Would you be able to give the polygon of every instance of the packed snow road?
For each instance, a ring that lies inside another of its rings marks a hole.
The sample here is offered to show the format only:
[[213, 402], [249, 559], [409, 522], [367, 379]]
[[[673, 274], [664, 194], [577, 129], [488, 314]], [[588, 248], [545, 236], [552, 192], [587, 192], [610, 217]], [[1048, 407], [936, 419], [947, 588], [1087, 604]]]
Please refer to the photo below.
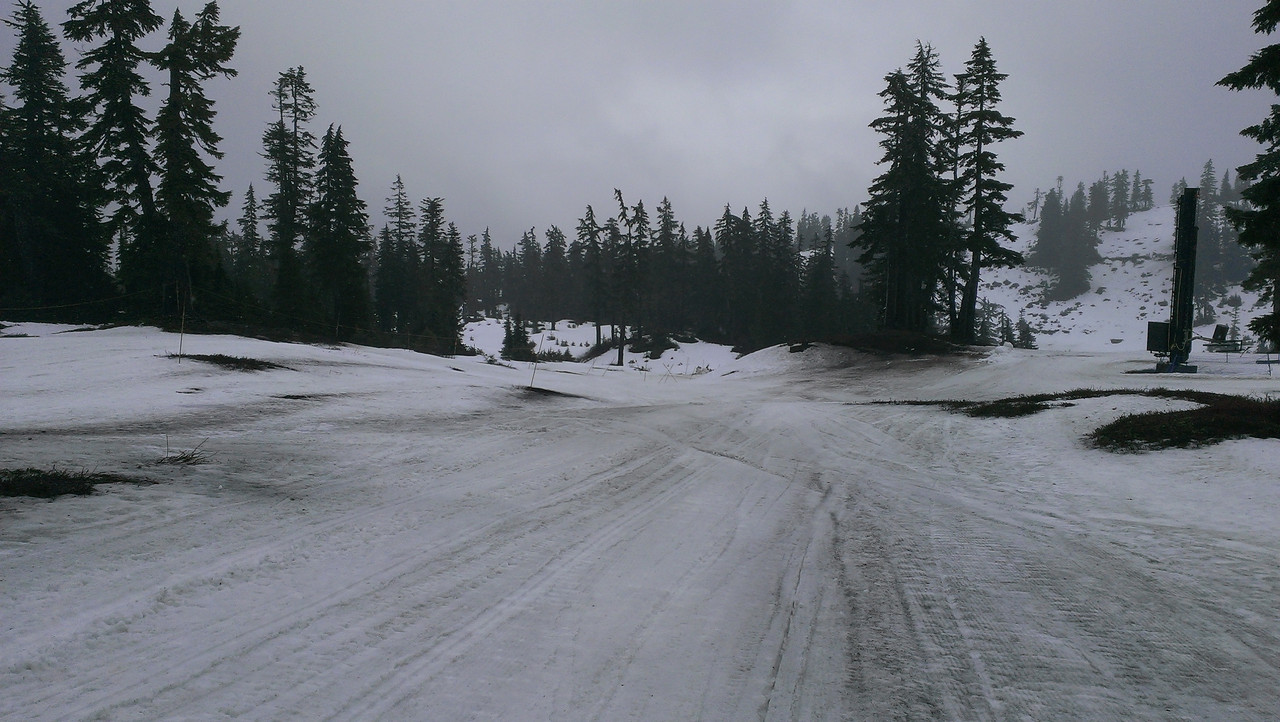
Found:
[[[1172, 405], [1134, 397], [1099, 398], [1015, 421], [970, 419], [932, 407], [870, 404], [875, 399], [988, 398], [1060, 387], [1145, 385], [1123, 358], [1029, 353], [945, 361], [896, 361], [814, 350], [800, 356], [772, 349], [697, 379], [559, 365], [538, 371], [538, 392], [525, 391], [529, 370], [365, 349], [326, 349], [215, 337], [186, 340], [200, 353], [225, 353], [280, 362], [287, 369], [249, 374], [164, 357], [177, 339], [148, 329], [117, 330], [0, 340], [0, 465], [86, 468], [133, 473], [160, 483], [106, 487], [90, 498], [0, 499], [0, 712], [10, 719], [1009, 719], [1273, 719], [1280, 715], [1280, 496], [1272, 479], [1280, 455], [1275, 442], [1237, 441], [1202, 450], [1118, 456], [1083, 448], [1082, 433], [1126, 411]], [[1181, 382], [1224, 391], [1266, 392], [1269, 379], [1204, 377]], [[158, 465], [169, 447], [209, 452], [203, 465]]]

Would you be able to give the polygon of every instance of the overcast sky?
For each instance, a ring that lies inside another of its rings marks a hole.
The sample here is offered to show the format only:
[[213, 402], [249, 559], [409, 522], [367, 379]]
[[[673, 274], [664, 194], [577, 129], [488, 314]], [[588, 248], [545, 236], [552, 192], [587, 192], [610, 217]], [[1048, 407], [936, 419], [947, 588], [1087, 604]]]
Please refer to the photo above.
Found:
[[[884, 75], [910, 61], [917, 38], [936, 47], [948, 77], [961, 70], [979, 37], [986, 36], [1005, 81], [1003, 109], [1026, 135], [998, 147], [1016, 207], [1063, 174], [1070, 185], [1124, 168], [1154, 179], [1158, 202], [1180, 176], [1194, 181], [1209, 157], [1220, 169], [1246, 163], [1259, 148], [1237, 132], [1260, 119], [1273, 98], [1262, 92], [1234, 93], [1213, 85], [1266, 42], [1249, 25], [1260, 0], [836, 0], [804, 2], [719, 2], [692, 0], [457, 1], [389, 0], [222, 0], [223, 21], [243, 30], [235, 61], [240, 77], [213, 82], [226, 159], [218, 165], [235, 196], [226, 215], [238, 216], [243, 190], [251, 183], [266, 196], [260, 135], [273, 116], [268, 92], [280, 70], [304, 65], [318, 100], [317, 136], [332, 122], [343, 126], [373, 221], [380, 225], [390, 182], [400, 173], [411, 197], [444, 196], [447, 216], [467, 235], [491, 227], [495, 242], [509, 247], [525, 228], [557, 224], [570, 233], [588, 202], [603, 216], [614, 213], [612, 189], [651, 208], [667, 195], [687, 227], [713, 223], [727, 202], [737, 210], [768, 198], [774, 210], [831, 212], [860, 203], [878, 170], [878, 136], [866, 126], [881, 113]], [[153, 7], [167, 18], [178, 6], [190, 17], [204, 2], [162, 0]], [[63, 21], [69, 0], [39, 2], [51, 24]], [[13, 37], [2, 39], [5, 64], [12, 56]]]

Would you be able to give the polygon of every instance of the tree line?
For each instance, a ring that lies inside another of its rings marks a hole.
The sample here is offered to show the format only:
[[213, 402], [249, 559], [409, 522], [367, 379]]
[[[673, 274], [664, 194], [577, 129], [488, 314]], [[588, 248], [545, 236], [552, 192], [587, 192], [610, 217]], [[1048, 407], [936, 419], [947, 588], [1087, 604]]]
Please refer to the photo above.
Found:
[[[776, 216], [766, 199], [753, 211], [744, 207], [739, 213], [726, 206], [719, 220], [709, 227], [695, 226], [692, 232], [678, 219], [669, 199], [663, 198], [651, 214], [642, 199], [631, 205], [615, 188], [615, 206], [606, 217], [588, 205], [569, 236], [557, 226], [547, 228], [541, 241], [535, 229], [526, 231], [511, 252], [495, 250], [486, 231], [474, 264], [468, 263], [470, 298], [467, 310], [495, 315], [503, 308], [526, 319], [574, 319], [596, 323], [598, 344], [610, 340], [617, 349], [628, 339], [691, 336], [750, 349], [800, 339], [828, 338], [871, 330], [875, 321], [853, 279], [860, 275], [849, 244], [855, 238], [860, 212], [838, 209], [834, 219], [805, 211], [797, 221], [786, 210]], [[607, 340], [602, 331], [606, 326], [612, 329]]]
[[[246, 188], [239, 218], [231, 224], [214, 220], [229, 199], [214, 165], [222, 157], [208, 81], [237, 74], [231, 64], [241, 30], [222, 24], [216, 1], [189, 19], [177, 10], [167, 24], [145, 0], [83, 0], [70, 9], [61, 34], [86, 48], [76, 64], [80, 93], [70, 91], [60, 43], [34, 3], [22, 0], [9, 22], [19, 41], [1, 78], [14, 96], [0, 105], [0, 309], [30, 317], [79, 320], [126, 311], [130, 318], [163, 319], [178, 315], [448, 352], [457, 350], [464, 314], [503, 311], [541, 319], [573, 318], [615, 328], [612, 337], [684, 334], [753, 348], [783, 341], [826, 338], [877, 329], [946, 333], [964, 344], [989, 340], [992, 315], [977, 298], [983, 270], [1025, 262], [1006, 245], [1023, 214], [1005, 211], [1009, 189], [995, 148], [1022, 135], [999, 109], [1003, 79], [986, 40], [980, 38], [962, 71], [947, 79], [933, 47], [920, 42], [908, 65], [885, 75], [884, 114], [870, 124], [880, 135], [882, 173], [869, 185], [866, 204], [828, 216], [773, 211], [767, 200], [688, 231], [665, 197], [654, 209], [614, 191], [614, 206], [601, 214], [589, 205], [572, 228], [528, 229], [510, 250], [501, 250], [487, 231], [466, 236], [445, 217], [444, 198], [411, 199], [397, 176], [382, 209], [388, 221], [375, 232], [360, 194], [348, 143], [338, 123], [316, 133], [317, 102], [303, 67], [282, 71], [270, 93], [274, 117], [261, 136], [267, 194]], [[1152, 181], [1122, 170], [1066, 197], [1060, 183], [1027, 207], [1041, 225], [1029, 261], [1056, 274], [1055, 294], [1066, 298], [1087, 286], [1099, 228], [1123, 229], [1128, 213], [1152, 207]], [[1205, 195], [1204, 283], [1216, 289], [1249, 271], [1229, 241], [1258, 202], [1245, 167], [1234, 184]], [[162, 73], [166, 94], [151, 117], [139, 105], [152, 91], [146, 73]], [[1201, 187], [1216, 188], [1210, 163]]]

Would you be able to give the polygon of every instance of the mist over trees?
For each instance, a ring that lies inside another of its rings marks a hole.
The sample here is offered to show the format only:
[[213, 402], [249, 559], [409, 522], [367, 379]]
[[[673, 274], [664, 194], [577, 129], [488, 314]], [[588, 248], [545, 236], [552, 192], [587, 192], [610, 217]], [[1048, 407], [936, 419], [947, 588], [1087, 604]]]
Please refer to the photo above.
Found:
[[[978, 298], [984, 270], [1025, 261], [1008, 243], [1023, 214], [1006, 211], [1011, 186], [1001, 179], [1000, 145], [1023, 134], [1000, 109], [1002, 74], [985, 39], [979, 39], [959, 73], [948, 77], [934, 48], [921, 42], [905, 66], [884, 76], [883, 115], [872, 122], [883, 154], [864, 203], [825, 214], [774, 208], [766, 198], [751, 206], [725, 205], [719, 217], [686, 224], [669, 198], [636, 200], [615, 189], [608, 207], [586, 206], [580, 218], [496, 240], [487, 229], [466, 235], [448, 218], [446, 198], [412, 196], [399, 175], [386, 186], [382, 226], [373, 227], [341, 123], [328, 119], [303, 66], [283, 69], [268, 92], [271, 117], [261, 134], [262, 180], [244, 189], [233, 221], [217, 220], [231, 199], [215, 166], [223, 157], [208, 83], [233, 76], [240, 29], [222, 24], [216, 1], [189, 18], [175, 10], [167, 23], [148, 0], [82, 0], [69, 9], [61, 34], [84, 48], [75, 66], [76, 93], [57, 37], [34, 3], [23, 0], [8, 22], [18, 41], [0, 77], [12, 96], [0, 99], [0, 307], [12, 318], [189, 322], [220, 328], [403, 346], [438, 353], [459, 353], [464, 318], [477, 314], [596, 323], [599, 345], [651, 347], [692, 336], [749, 350], [777, 343], [835, 339], [878, 330], [944, 334], [961, 343], [1017, 342], [1023, 326]], [[1152, 180], [1123, 169], [1066, 193], [1061, 184], [1036, 196], [1026, 211], [1040, 225], [1026, 262], [1052, 275], [1049, 300], [1070, 298], [1088, 288], [1100, 230], [1122, 230], [1130, 213], [1152, 208]], [[1243, 169], [1234, 184], [1209, 163], [1202, 174], [1201, 279], [1206, 297], [1245, 277], [1254, 265], [1235, 246], [1235, 227], [1246, 229], [1265, 198], [1242, 181], [1266, 175], [1263, 166]], [[144, 109], [153, 91], [163, 91], [152, 114]]]

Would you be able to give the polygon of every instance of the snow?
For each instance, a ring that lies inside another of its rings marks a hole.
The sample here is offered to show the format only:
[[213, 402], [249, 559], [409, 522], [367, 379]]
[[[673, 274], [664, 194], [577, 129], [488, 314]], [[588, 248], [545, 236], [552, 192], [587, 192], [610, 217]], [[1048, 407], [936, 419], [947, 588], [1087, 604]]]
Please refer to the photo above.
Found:
[[[677, 343], [678, 348], [666, 350], [657, 358], [650, 358], [648, 354], [625, 349], [623, 368], [647, 374], [656, 373], [663, 377], [671, 375], [694, 375], [711, 372], [726, 366], [738, 358], [731, 349], [719, 344], [696, 341], [689, 343]], [[562, 320], [553, 324], [541, 323], [528, 335], [536, 350], [569, 352], [576, 360], [583, 360], [595, 343], [596, 335], [595, 324]], [[500, 358], [504, 333], [504, 322], [498, 319], [487, 318], [466, 323], [462, 335], [465, 343], [490, 358]], [[587, 362], [592, 369], [605, 373], [604, 368], [617, 362], [617, 353], [615, 348]], [[606, 326], [601, 328], [601, 338], [606, 341], [612, 338], [612, 330]]]
[[[108, 470], [157, 483], [102, 486], [93, 496], [0, 501], [0, 719], [917, 719], [1275, 719], [1280, 716], [1280, 491], [1275, 483], [1280, 441], [1236, 440], [1205, 448], [1118, 455], [1086, 447], [1084, 434], [1126, 413], [1190, 407], [1190, 403], [1126, 395], [1087, 399], [1020, 419], [976, 419], [930, 407], [875, 401], [985, 399], [1072, 389], [1178, 387], [1268, 397], [1280, 389], [1259, 357], [1192, 352], [1198, 375], [1146, 375], [1145, 320], [1162, 320], [1167, 281], [1157, 212], [1108, 237], [1091, 296], [1041, 309], [1053, 322], [1038, 351], [1003, 347], [949, 358], [881, 356], [819, 345], [795, 353], [783, 345], [740, 357], [714, 344], [685, 344], [657, 359], [534, 364], [498, 362], [503, 326], [493, 319], [468, 324], [463, 340], [489, 355], [447, 359], [391, 349], [275, 343], [229, 336], [181, 336], [152, 329], [16, 324], [0, 329], [0, 466]], [[561, 321], [532, 335], [534, 343], [582, 353], [596, 340], [594, 326]], [[1016, 313], [1038, 278], [1020, 269], [993, 276], [985, 295]], [[187, 355], [222, 354], [275, 362], [281, 370], [234, 372]], [[202, 465], [157, 464], [169, 454], [200, 448]]]
[[[478, 357], [446, 359], [396, 350], [283, 344], [226, 336], [178, 336], [143, 327], [88, 330], [18, 323], [0, 337], [0, 466], [88, 469], [134, 474], [158, 484], [104, 486], [94, 496], [0, 501], [0, 717], [16, 719], [304, 718], [467, 719], [1275, 718], [1280, 711], [1279, 497], [1273, 480], [1280, 444], [1245, 439], [1202, 449], [1120, 456], [1085, 448], [1081, 435], [1122, 413], [1186, 404], [1127, 396], [1088, 400], [1019, 420], [970, 419], [935, 407], [868, 404], [874, 400], [981, 398], [1082, 387], [1178, 386], [1261, 395], [1277, 390], [1264, 368], [1234, 357], [1192, 377], [1124, 374], [1152, 364], [1145, 352], [998, 349], [979, 357], [906, 359], [817, 346], [798, 354], [779, 346], [737, 359], [682, 349], [699, 374], [555, 363], [502, 365]], [[246, 373], [169, 355], [183, 353], [248, 356], [287, 367]], [[209, 461], [193, 466], [156, 465], [165, 452], [199, 446]], [[571, 342], [586, 331], [559, 324], [554, 334]]]
[[[1101, 231], [1098, 251], [1104, 262], [1091, 267], [1092, 290], [1067, 301], [1041, 302], [1040, 297], [1048, 277], [1029, 267], [984, 270], [981, 298], [1001, 305], [1014, 322], [1024, 309], [1027, 319], [1038, 332], [1037, 343], [1040, 348], [1082, 351], [1124, 350], [1140, 352], [1146, 348], [1147, 321], [1168, 321], [1172, 278], [1174, 211], [1171, 205], [1164, 205], [1130, 215], [1124, 231]], [[1010, 247], [1027, 255], [1035, 240], [1036, 223], [1021, 223], [1012, 228], [1017, 240]], [[1237, 293], [1244, 303], [1240, 314], [1240, 333], [1248, 335], [1244, 327], [1258, 301], [1258, 294], [1235, 287], [1226, 296]], [[1233, 315], [1224, 298], [1216, 302], [1217, 323], [1231, 324]], [[1197, 335], [1210, 337], [1214, 323], [1197, 328]]]

